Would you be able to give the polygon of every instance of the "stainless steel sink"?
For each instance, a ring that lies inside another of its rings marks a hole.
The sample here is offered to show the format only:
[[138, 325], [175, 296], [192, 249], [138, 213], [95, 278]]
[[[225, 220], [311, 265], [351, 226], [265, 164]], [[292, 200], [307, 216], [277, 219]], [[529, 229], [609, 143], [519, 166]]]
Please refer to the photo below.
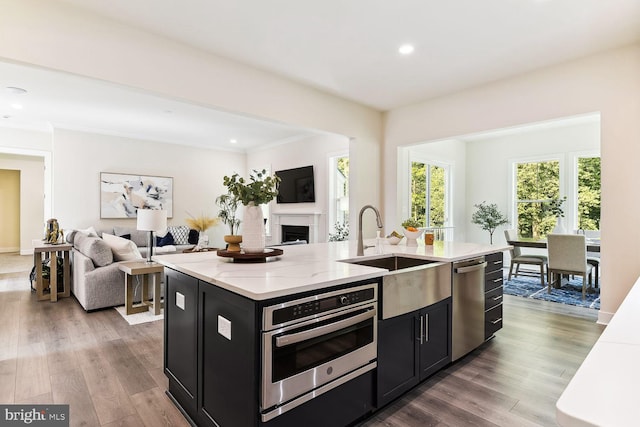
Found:
[[382, 320], [420, 309], [447, 298], [451, 296], [451, 263], [446, 263], [400, 256], [384, 256], [377, 258], [347, 260], [343, 262], [386, 269], [390, 272], [383, 276], [383, 280], [381, 292], [382, 296]]

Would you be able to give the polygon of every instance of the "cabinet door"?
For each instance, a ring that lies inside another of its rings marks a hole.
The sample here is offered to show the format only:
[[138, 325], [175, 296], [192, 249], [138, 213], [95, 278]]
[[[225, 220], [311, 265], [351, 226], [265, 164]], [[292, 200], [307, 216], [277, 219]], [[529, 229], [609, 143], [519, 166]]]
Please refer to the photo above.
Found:
[[377, 379], [377, 406], [381, 407], [413, 387], [419, 382], [418, 359], [418, 319], [417, 312], [413, 312], [378, 322], [378, 356]]
[[190, 417], [194, 418], [196, 410], [197, 374], [197, 309], [198, 283], [196, 279], [173, 270], [167, 269], [165, 280], [165, 373], [170, 380], [169, 391], [184, 409]]
[[256, 325], [256, 308], [254, 302], [238, 295], [204, 282], [199, 282], [199, 312], [201, 328], [199, 332], [201, 355], [199, 371], [198, 426], [251, 426], [257, 424], [258, 406], [258, 392], [259, 374], [258, 365], [261, 361], [258, 343], [260, 333]]
[[433, 374], [446, 365], [451, 362], [451, 343], [450, 339], [451, 333], [451, 298], [446, 300], [432, 305], [424, 309], [420, 310], [418, 320], [420, 324], [420, 329], [418, 337], [422, 331], [422, 343], [420, 346], [420, 379], [421, 381]]

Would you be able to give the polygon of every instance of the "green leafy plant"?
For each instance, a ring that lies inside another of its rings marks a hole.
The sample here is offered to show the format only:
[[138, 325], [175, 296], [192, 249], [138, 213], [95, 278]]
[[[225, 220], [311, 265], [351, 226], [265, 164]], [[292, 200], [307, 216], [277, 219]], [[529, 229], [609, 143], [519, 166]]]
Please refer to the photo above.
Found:
[[236, 173], [230, 176], [224, 176], [223, 180], [224, 184], [228, 189], [228, 192], [244, 205], [249, 205], [251, 201], [255, 206], [267, 203], [275, 198], [278, 194], [278, 186], [281, 179], [274, 175], [272, 176], [267, 174], [266, 170], [259, 171], [253, 170], [248, 180], [241, 177]]
[[482, 203], [474, 205], [477, 209], [472, 215], [471, 219], [472, 223], [480, 226], [484, 230], [489, 231], [490, 237], [490, 244], [492, 244], [492, 237], [497, 227], [509, 223], [508, 218], [501, 212], [499, 210], [497, 204], [487, 204], [483, 201]]
[[337, 221], [334, 226], [335, 230], [335, 233], [330, 233], [328, 241], [332, 242], [333, 241], [343, 241], [348, 240], [349, 234], [349, 228], [347, 222], [343, 223]]
[[417, 220], [413, 218], [410, 218], [405, 220], [400, 224], [406, 229], [410, 227], [417, 228], [418, 228], [423, 226], [424, 225]]
[[236, 218], [236, 214], [239, 203], [238, 198], [229, 193], [218, 196], [216, 199], [216, 203], [220, 209], [218, 213], [219, 218], [223, 223], [228, 225], [230, 229], [230, 235], [234, 235], [240, 224], [242, 220]]
[[567, 200], [567, 196], [562, 197], [564, 198], [558, 198], [550, 200], [547, 205], [545, 210], [553, 215], [557, 217], [564, 217], [564, 212], [562, 208], [563, 203]]

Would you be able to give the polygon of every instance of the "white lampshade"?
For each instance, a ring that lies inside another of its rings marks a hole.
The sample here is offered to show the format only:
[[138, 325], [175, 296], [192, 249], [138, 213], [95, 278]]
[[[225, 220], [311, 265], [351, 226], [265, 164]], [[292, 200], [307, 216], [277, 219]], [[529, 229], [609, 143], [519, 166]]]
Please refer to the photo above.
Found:
[[165, 230], [167, 227], [167, 210], [139, 209], [137, 212], [137, 229], [141, 231], [154, 231], [156, 232]]

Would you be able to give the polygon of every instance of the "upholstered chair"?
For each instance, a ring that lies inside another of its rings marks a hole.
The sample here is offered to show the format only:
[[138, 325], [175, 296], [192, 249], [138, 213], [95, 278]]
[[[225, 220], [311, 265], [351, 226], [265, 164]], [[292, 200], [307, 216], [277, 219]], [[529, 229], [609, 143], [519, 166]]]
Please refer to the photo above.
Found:
[[556, 280], [561, 280], [561, 275], [578, 275], [582, 276], [582, 298], [584, 301], [586, 291], [587, 275], [589, 279], [589, 288], [592, 284], [592, 272], [593, 266], [587, 262], [586, 240], [584, 235], [568, 234], [551, 234], [547, 236], [549, 260], [548, 271], [549, 275], [548, 282], [548, 291], [550, 294], [552, 282]]
[[[514, 246], [510, 251], [511, 259], [508, 280], [511, 280], [514, 265], [516, 266], [514, 277], [517, 277], [519, 273], [519, 269], [521, 264], [535, 265], [539, 267], [540, 273], [541, 286], [544, 287], [545, 267], [547, 264], [547, 256], [534, 254], [523, 254], [520, 247]], [[504, 231], [505, 237], [507, 241], [513, 241], [518, 240], [516, 229], [508, 229]]]

